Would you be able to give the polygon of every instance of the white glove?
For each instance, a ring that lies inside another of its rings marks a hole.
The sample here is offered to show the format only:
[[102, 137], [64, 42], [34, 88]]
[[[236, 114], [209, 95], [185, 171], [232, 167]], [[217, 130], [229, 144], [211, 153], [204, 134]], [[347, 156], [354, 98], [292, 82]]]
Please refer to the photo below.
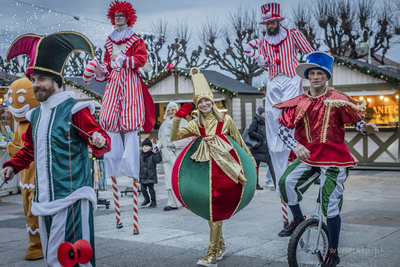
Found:
[[121, 68], [125, 59], [126, 59], [126, 55], [123, 53], [121, 52], [123, 51], [117, 51], [116, 56], [117, 54], [117, 57], [115, 61], [115, 64], [119, 67]]
[[267, 64], [269, 60], [268, 57], [264, 58], [263, 57], [262, 55], [258, 55], [260, 56], [256, 58], [256, 60], [260, 67], [264, 69], [265, 67], [266, 69], [266, 62]]

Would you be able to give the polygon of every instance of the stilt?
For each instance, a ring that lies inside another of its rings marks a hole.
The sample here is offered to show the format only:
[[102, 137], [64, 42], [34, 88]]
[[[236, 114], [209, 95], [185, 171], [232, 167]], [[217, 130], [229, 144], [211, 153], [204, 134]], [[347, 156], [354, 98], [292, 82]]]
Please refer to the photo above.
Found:
[[116, 226], [118, 229], [123, 227], [121, 220], [121, 215], [120, 211], [119, 198], [117, 184], [116, 178], [112, 177], [111, 176], [112, 181], [112, 185], [114, 198], [115, 207], [116, 217]]
[[139, 234], [138, 223], [138, 181], [137, 179], [133, 179], [133, 220], [134, 218], [133, 223], [134, 227], [133, 234], [135, 235]]

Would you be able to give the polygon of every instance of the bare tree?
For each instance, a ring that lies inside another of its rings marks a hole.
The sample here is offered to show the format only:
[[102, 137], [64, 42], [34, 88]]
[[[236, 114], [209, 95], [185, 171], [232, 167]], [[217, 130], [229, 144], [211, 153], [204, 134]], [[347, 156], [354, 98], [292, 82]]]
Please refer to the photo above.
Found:
[[[312, 11], [309, 7], [305, 2], [300, 2], [297, 7], [292, 10], [292, 16], [294, 20], [295, 28], [302, 32], [311, 46], [314, 50], [318, 51], [321, 44], [319, 39], [316, 37], [318, 33], [318, 28], [316, 24], [312, 18]], [[304, 54], [300, 50], [300, 60], [303, 61]]]
[[[318, 25], [322, 29], [324, 36], [324, 42], [328, 47], [332, 54], [343, 55], [345, 54], [351, 58], [359, 58], [363, 56], [357, 54], [355, 50], [356, 46], [359, 41], [366, 41], [372, 37], [371, 54], [374, 59], [384, 65], [384, 58], [390, 47], [390, 43], [394, 36], [400, 36], [400, 22], [396, 17], [393, 8], [393, 3], [388, 1], [378, 2], [371, 0], [359, 0], [355, 3], [349, 0], [317, 0], [313, 12]], [[396, 0], [395, 7], [400, 8], [400, 0]], [[383, 57], [378, 57], [374, 54], [378, 52], [381, 53]], [[307, 21], [308, 26], [313, 22]], [[311, 1], [307, 4], [314, 5]]]
[[[236, 80], [241, 80], [251, 85], [253, 77], [259, 76], [262, 72], [255, 60], [246, 56], [244, 48], [247, 43], [254, 39], [258, 39], [262, 30], [259, 28], [258, 13], [254, 10], [244, 9], [239, 6], [237, 11], [229, 14], [227, 23], [220, 28], [217, 24], [217, 21], [212, 21], [208, 20], [202, 27], [201, 36], [207, 59], [206, 66], [216, 65], [221, 69], [229, 72], [236, 76]], [[223, 50], [219, 48], [223, 46]]]
[[[79, 51], [72, 53], [68, 59], [67, 62], [64, 67], [64, 73], [62, 73], [66, 76], [83, 76], [84, 71], [86, 67], [90, 60], [92, 60], [88, 54], [80, 51]], [[101, 64], [103, 56], [103, 50], [100, 48], [96, 48], [95, 46], [95, 57]]]

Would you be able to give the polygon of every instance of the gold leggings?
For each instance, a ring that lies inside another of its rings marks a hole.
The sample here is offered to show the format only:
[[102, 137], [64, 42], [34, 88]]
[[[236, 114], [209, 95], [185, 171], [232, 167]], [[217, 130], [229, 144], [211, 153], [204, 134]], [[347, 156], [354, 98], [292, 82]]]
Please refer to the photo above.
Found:
[[215, 222], [211, 221], [208, 221], [210, 228], [210, 233], [209, 248], [208, 250], [213, 252], [216, 253], [218, 249], [222, 247], [222, 245], [224, 242], [224, 240], [222, 236], [222, 229], [223, 221], [219, 221]]

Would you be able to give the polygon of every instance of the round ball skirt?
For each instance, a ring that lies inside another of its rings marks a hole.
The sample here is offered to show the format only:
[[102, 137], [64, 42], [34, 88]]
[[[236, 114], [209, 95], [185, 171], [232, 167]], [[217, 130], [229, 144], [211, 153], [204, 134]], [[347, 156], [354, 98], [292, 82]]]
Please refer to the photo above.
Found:
[[219, 135], [223, 140], [231, 144], [234, 148], [230, 152], [236, 161], [240, 163], [244, 175], [247, 180], [245, 188], [240, 183], [236, 183], [223, 172], [213, 159], [206, 162], [197, 162], [190, 158], [196, 151], [204, 137], [200, 136], [193, 140], [182, 152], [178, 157], [174, 165], [172, 173], [172, 185], [175, 195], [182, 204], [184, 206], [195, 214], [209, 221], [219, 221], [228, 219], [249, 204], [253, 197], [256, 189], [257, 174], [253, 161], [243, 148], [229, 136], [225, 135]]

